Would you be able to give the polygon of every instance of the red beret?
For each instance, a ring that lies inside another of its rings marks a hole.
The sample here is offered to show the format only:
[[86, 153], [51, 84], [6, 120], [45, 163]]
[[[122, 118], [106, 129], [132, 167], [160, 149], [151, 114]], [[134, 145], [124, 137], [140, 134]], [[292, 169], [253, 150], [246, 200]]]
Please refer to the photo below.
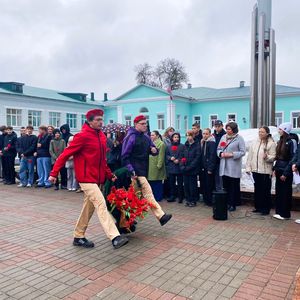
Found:
[[89, 111], [86, 113], [86, 117], [88, 121], [91, 117], [102, 116], [103, 116], [104, 113], [103, 110], [99, 109], [94, 109]]
[[143, 115], [138, 115], [140, 116], [136, 116], [134, 120], [134, 123], [138, 123], [139, 121], [146, 120], [146, 117]]

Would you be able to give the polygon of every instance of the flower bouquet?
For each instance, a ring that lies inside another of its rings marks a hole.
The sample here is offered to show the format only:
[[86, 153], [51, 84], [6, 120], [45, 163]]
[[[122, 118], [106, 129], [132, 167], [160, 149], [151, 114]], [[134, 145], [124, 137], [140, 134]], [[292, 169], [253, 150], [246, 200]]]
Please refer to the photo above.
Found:
[[134, 224], [136, 218], [144, 219], [148, 212], [150, 208], [155, 208], [155, 205], [150, 202], [146, 199], [142, 197], [142, 193], [139, 191], [135, 191], [133, 185], [131, 185], [128, 190], [121, 188], [117, 189], [113, 186], [110, 193], [107, 197], [107, 201], [111, 204], [111, 211], [118, 209], [121, 213], [121, 218], [120, 223], [121, 227], [126, 228], [130, 231], [130, 227]]

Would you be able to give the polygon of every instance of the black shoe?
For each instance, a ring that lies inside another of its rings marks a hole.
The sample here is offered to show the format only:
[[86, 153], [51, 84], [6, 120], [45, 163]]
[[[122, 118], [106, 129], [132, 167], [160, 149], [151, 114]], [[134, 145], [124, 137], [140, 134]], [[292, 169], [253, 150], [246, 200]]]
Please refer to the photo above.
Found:
[[61, 188], [62, 190], [67, 189], [67, 186], [62, 186], [61, 184]]
[[179, 198], [178, 203], [183, 203], [183, 199], [181, 198]]
[[186, 207], [190, 207], [190, 202], [186, 202], [185, 205]]
[[172, 214], [165, 214], [160, 218], [159, 222], [160, 221], [161, 226], [163, 226], [172, 218]]
[[254, 210], [253, 208], [252, 213], [261, 213], [259, 210], [255, 209]]
[[228, 211], [233, 212], [231, 211], [236, 211], [236, 207], [230, 206], [228, 209]]
[[89, 241], [85, 238], [74, 238], [73, 245], [76, 246], [80, 246], [86, 248], [92, 248], [94, 247], [94, 243], [90, 241]]
[[136, 225], [133, 224], [129, 227], [131, 228], [119, 227], [117, 226], [118, 229], [121, 234], [128, 234], [132, 233], [136, 231]]
[[189, 207], [195, 207], [197, 205], [196, 202], [190, 202], [189, 205]]
[[168, 199], [167, 198], [167, 202], [175, 202], [176, 200], [176, 199], [172, 197]]
[[119, 235], [120, 236], [115, 237], [112, 241], [112, 244], [115, 249], [117, 249], [127, 244], [129, 241], [127, 237]]

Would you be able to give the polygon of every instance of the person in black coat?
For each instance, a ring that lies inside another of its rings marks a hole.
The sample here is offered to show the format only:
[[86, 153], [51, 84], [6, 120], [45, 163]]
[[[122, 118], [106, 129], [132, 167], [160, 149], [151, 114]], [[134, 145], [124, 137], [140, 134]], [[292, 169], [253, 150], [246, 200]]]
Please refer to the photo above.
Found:
[[214, 176], [216, 164], [216, 151], [215, 140], [211, 133], [211, 129], [207, 128], [203, 130], [203, 138], [201, 141], [201, 149], [200, 172], [200, 179], [203, 195], [203, 199], [205, 204], [209, 206], [213, 205], [212, 204], [212, 193], [214, 185]]
[[200, 146], [194, 139], [194, 131], [187, 131], [186, 138], [187, 136], [187, 140], [185, 144], [183, 157], [180, 162], [180, 168], [183, 173], [184, 186], [184, 190], [186, 199], [186, 206], [190, 207], [194, 207], [199, 197], [198, 188], [197, 176], [199, 173], [200, 151]]
[[281, 220], [289, 219], [291, 216], [290, 212], [292, 203], [292, 187], [293, 177], [291, 165], [294, 155], [294, 144], [289, 135], [292, 127], [291, 123], [284, 123], [279, 126], [278, 130], [280, 137], [280, 139], [277, 145], [276, 150], [275, 164], [273, 168], [275, 172], [276, 179], [275, 190], [275, 211], [276, 213], [272, 216], [275, 218]]
[[217, 191], [221, 191], [223, 190], [223, 186], [222, 177], [219, 175], [220, 159], [217, 155], [217, 148], [222, 137], [226, 132], [223, 127], [223, 122], [220, 120], [216, 120], [214, 123], [214, 131], [213, 135], [215, 139], [215, 147], [216, 161], [215, 174], [214, 178], [215, 182], [215, 190]]
[[0, 155], [2, 156], [2, 161], [3, 171], [4, 183], [9, 185], [11, 184], [15, 184], [15, 158], [17, 154], [16, 147], [17, 136], [12, 127], [10, 126], [9, 125], [6, 129], [6, 134], [4, 137], [3, 145], [1, 151]]
[[177, 183], [177, 190], [178, 202], [182, 204], [184, 196], [183, 185], [183, 175], [179, 164], [184, 154], [184, 145], [179, 142], [181, 138], [179, 133], [176, 132], [172, 134], [171, 139], [171, 145], [167, 146], [166, 151], [166, 168], [169, 178], [170, 198], [166, 201], [171, 202], [176, 202], [176, 181]]
[[[60, 128], [61, 134], [62, 132], [62, 138], [65, 142], [67, 146], [69, 141], [70, 136], [74, 136], [73, 135], [70, 131], [70, 127], [69, 124], [63, 124]], [[67, 170], [64, 166], [60, 171], [61, 177], [61, 189], [67, 189]]]
[[[4, 142], [4, 138], [6, 133], [5, 134], [6, 129], [6, 125], [5, 127], [4, 125], [0, 127], [0, 153], [1, 154]], [[0, 155], [0, 179], [2, 182], [3, 178], [3, 174], [2, 161], [2, 156]]]

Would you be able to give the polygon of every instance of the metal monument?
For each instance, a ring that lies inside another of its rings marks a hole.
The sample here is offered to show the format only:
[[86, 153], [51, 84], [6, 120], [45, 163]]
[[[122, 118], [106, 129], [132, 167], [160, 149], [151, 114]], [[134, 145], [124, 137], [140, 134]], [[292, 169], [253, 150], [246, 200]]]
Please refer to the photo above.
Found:
[[250, 112], [251, 128], [258, 128], [263, 125], [275, 125], [275, 86], [276, 64], [276, 55], [275, 32], [271, 27], [271, 14], [272, 4], [271, 0], [258, 0], [254, 7], [252, 14], [251, 54], [251, 103]]

